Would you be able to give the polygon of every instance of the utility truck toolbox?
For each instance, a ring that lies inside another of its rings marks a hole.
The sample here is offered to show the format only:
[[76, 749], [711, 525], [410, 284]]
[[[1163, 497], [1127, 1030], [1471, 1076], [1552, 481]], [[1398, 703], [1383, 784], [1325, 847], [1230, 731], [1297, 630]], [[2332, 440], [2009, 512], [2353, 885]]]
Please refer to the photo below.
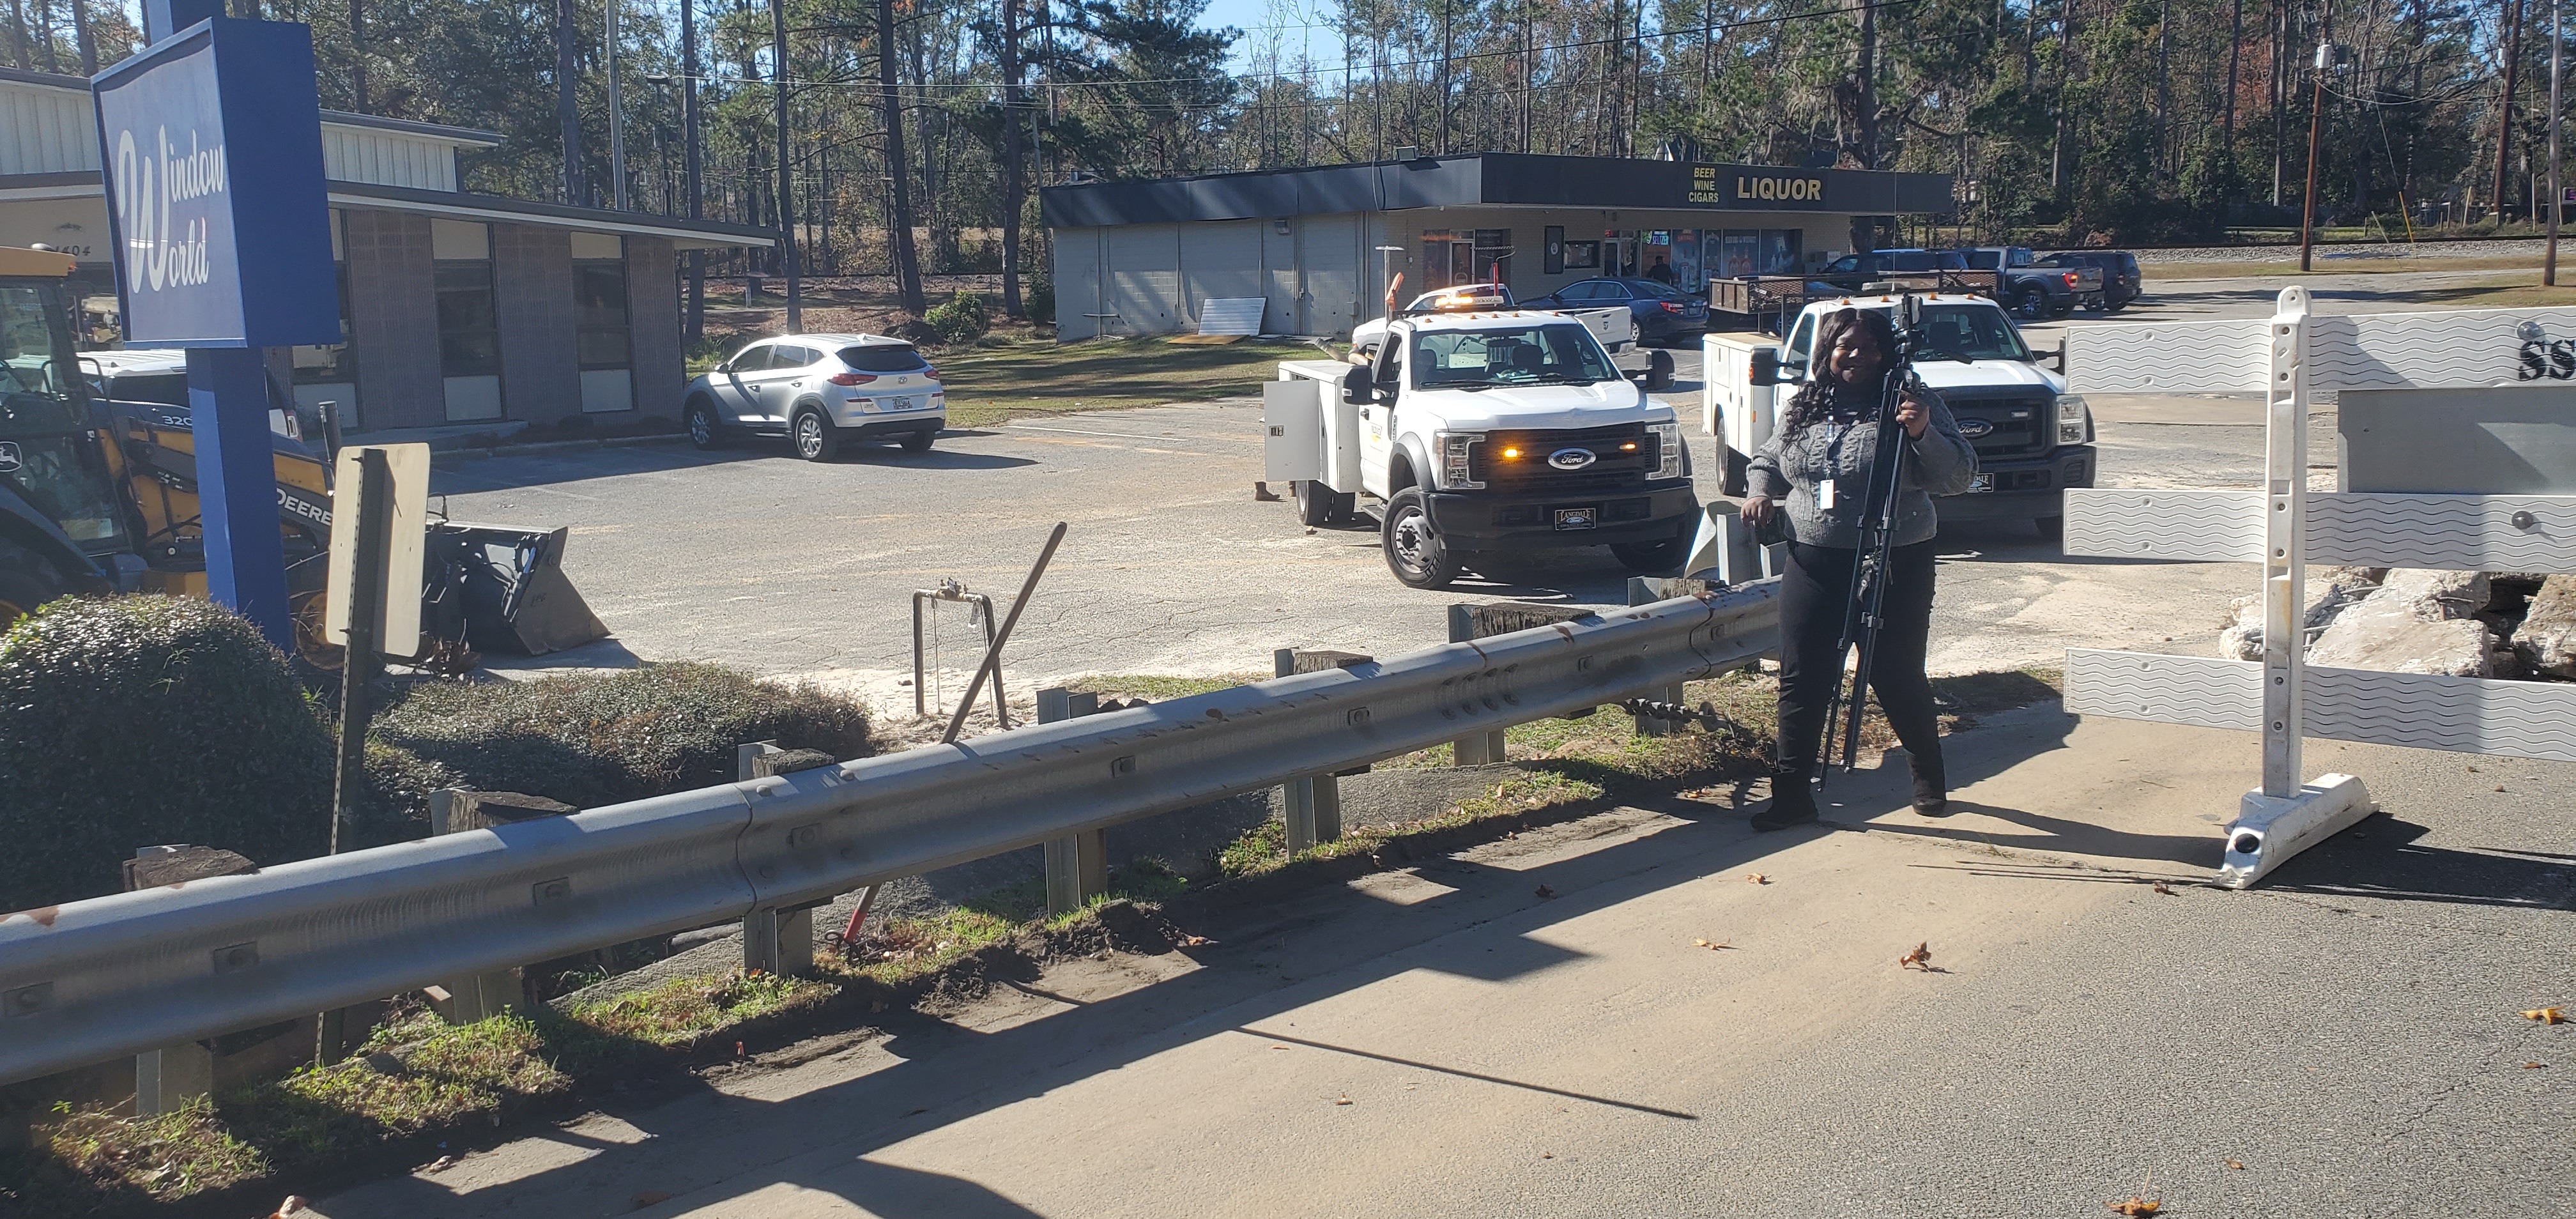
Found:
[[[1995, 301], [1971, 294], [1935, 294], [1922, 297], [1922, 324], [1913, 367], [1916, 376], [1940, 395], [1978, 456], [1979, 476], [1968, 492], [1939, 499], [1938, 514], [1944, 521], [2030, 520], [2046, 539], [2061, 536], [2064, 489], [2092, 487], [2097, 471], [2093, 423], [2083, 398], [2066, 392], [2062, 365], [2052, 370], [2024, 343], [2011, 317]], [[1724, 438], [1726, 463], [1724, 494], [1742, 496], [1744, 463], [1769, 437], [1791, 392], [1812, 375], [1813, 345], [1823, 316], [1843, 308], [1891, 309], [1895, 295], [1865, 295], [1811, 303], [1789, 326], [1785, 343], [1754, 335], [1709, 335], [1704, 343], [1705, 391], [1702, 430]]]
[[1266, 476], [1295, 483], [1299, 514], [1308, 526], [1351, 523], [1364, 496], [1374, 506], [1386, 560], [1399, 581], [1418, 588], [1444, 587], [1481, 556], [1574, 545], [1608, 545], [1621, 561], [1641, 573], [1668, 574], [1678, 566], [1700, 514], [1679, 419], [1621, 371], [1585, 320], [1548, 310], [1399, 313], [1369, 327], [1368, 344], [1355, 343], [1355, 363], [1287, 360], [1265, 392]]

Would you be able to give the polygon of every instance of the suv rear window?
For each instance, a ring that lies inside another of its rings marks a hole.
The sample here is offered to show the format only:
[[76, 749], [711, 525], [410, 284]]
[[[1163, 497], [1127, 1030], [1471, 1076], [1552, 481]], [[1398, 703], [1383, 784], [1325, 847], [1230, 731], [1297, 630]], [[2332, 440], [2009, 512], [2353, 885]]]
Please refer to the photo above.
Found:
[[916, 348], [908, 344], [873, 344], [847, 347], [838, 351], [838, 358], [854, 371], [873, 373], [907, 372], [923, 367], [925, 362]]

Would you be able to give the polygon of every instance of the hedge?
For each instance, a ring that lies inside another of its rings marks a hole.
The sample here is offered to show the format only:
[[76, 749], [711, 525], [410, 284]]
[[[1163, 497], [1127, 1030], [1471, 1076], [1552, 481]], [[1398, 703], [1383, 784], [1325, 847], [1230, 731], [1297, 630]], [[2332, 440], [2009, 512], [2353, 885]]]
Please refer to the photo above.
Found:
[[200, 599], [161, 596], [57, 599], [0, 635], [0, 802], [0, 910], [25, 909], [119, 891], [120, 861], [147, 844], [190, 843], [228, 848], [266, 865], [325, 852], [332, 783], [332, 738], [283, 658], [247, 621]]

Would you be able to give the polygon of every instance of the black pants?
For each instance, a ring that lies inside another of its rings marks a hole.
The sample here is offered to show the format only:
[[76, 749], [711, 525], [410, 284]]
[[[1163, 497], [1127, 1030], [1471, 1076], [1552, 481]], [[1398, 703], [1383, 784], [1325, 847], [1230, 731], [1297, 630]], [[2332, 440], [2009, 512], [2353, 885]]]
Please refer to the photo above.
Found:
[[[1814, 772], [1821, 733], [1840, 729], [1824, 722], [1829, 698], [1845, 672], [1844, 657], [1836, 652], [1848, 606], [1856, 551], [1793, 543], [1781, 586], [1781, 675], [1777, 756], [1781, 773], [1805, 779]], [[1943, 778], [1935, 706], [1925, 667], [1935, 576], [1933, 542], [1894, 547], [1882, 609], [1885, 622], [1877, 640], [1869, 685], [1920, 774]]]

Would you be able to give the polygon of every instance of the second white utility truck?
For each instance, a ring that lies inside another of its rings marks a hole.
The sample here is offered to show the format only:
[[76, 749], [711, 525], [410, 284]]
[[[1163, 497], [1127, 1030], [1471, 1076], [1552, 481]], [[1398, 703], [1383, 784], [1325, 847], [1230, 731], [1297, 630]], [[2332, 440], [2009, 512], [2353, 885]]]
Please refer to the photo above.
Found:
[[1386, 562], [1399, 581], [1416, 588], [1444, 588], [1485, 555], [1550, 547], [1607, 544], [1619, 560], [1640, 573], [1667, 574], [1677, 568], [1701, 515], [1680, 422], [1671, 410], [1621, 371], [1583, 320], [1551, 312], [1501, 309], [1401, 314], [1385, 321], [1363, 363], [1287, 360], [1265, 392], [1267, 479], [1294, 482], [1299, 515], [1311, 527], [1348, 523], [1364, 497], [1374, 507]]

